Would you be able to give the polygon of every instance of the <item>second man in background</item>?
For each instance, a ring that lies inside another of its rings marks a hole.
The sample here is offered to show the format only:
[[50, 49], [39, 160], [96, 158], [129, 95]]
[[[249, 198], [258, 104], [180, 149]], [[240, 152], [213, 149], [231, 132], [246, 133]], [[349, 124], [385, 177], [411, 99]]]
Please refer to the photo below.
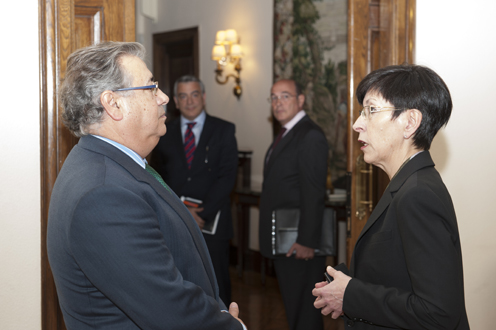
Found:
[[[274, 259], [274, 266], [283, 300], [290, 330], [323, 330], [323, 320], [320, 311], [313, 308], [314, 298], [311, 294], [315, 281], [321, 282], [325, 267], [325, 256], [314, 256], [314, 250], [320, 246], [321, 232], [325, 200], [328, 148], [326, 137], [318, 125], [310, 119], [303, 109], [305, 98], [301, 88], [292, 80], [280, 80], [272, 86], [270, 99], [273, 115], [282, 127], [280, 132], [266, 154], [264, 168], [264, 178], [260, 204], [260, 249], [263, 256]], [[297, 240], [289, 249], [286, 255], [272, 255], [272, 214], [275, 210], [292, 209], [300, 209], [300, 217]]]

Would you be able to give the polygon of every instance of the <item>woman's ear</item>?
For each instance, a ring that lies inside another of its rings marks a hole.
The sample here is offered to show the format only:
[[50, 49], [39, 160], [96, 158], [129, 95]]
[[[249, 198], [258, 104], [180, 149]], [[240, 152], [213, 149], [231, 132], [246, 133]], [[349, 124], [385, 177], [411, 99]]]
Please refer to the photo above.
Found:
[[416, 132], [420, 125], [422, 120], [422, 113], [417, 109], [411, 109], [407, 110], [407, 124], [405, 128], [404, 137], [408, 139], [409, 138], [414, 135], [415, 131]]
[[109, 117], [113, 119], [115, 121], [119, 121], [123, 119], [123, 115], [121, 107], [119, 105], [119, 100], [118, 96], [113, 93], [115, 92], [109, 91], [105, 91], [101, 94], [100, 99], [101, 103]]

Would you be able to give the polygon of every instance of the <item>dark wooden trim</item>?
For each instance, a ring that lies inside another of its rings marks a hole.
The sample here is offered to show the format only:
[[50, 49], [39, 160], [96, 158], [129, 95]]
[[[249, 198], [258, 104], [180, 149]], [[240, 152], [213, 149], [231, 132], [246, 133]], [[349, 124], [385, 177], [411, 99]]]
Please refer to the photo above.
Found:
[[48, 210], [51, 193], [59, 169], [58, 148], [57, 144], [59, 128], [57, 94], [60, 70], [58, 45], [61, 37], [58, 26], [58, 19], [60, 10], [66, 10], [70, 5], [70, 0], [39, 0], [39, 41], [40, 63], [40, 167], [41, 189], [41, 283], [42, 329], [65, 329], [62, 316], [59, 308], [56, 290], [46, 251], [46, 241]]
[[58, 100], [59, 83], [63, 79], [66, 68], [67, 58], [75, 48], [74, 24], [75, 4], [102, 6], [110, 11], [105, 17], [111, 22], [103, 22], [107, 29], [104, 40], [115, 40], [134, 41], [135, 35], [135, 0], [123, 0], [118, 2], [114, 0], [39, 0], [39, 28], [40, 118], [40, 161], [41, 207], [41, 290], [42, 330], [66, 330], [60, 309], [53, 277], [48, 260], [46, 240], [49, 202], [52, 190], [58, 173], [65, 159], [77, 140], [65, 127], [60, 116], [60, 106]]
[[[153, 70], [154, 78], [156, 78], [162, 91], [170, 97], [170, 101], [167, 107], [167, 124], [179, 116], [179, 112], [173, 99], [173, 88], [175, 80], [178, 78], [176, 69], [181, 71], [180, 75], [189, 74], [199, 77], [200, 68], [199, 57], [199, 30], [197, 26], [189, 28], [157, 33], [153, 34]], [[181, 48], [185, 53], [180, 56], [184, 59], [192, 59], [189, 63], [192, 66], [186, 70], [177, 67], [171, 68], [171, 61], [178, 61], [177, 52]]]
[[[352, 127], [358, 115], [360, 108], [355, 96], [355, 90], [359, 83], [369, 72], [388, 65], [408, 63], [414, 63], [415, 39], [415, 16], [416, 0], [348, 0], [348, 7], [348, 147], [347, 170], [351, 176], [351, 198], [353, 202], [349, 207], [347, 254], [349, 263], [354, 245], [369, 214], [359, 221], [356, 216], [356, 183], [355, 170], [357, 157], [362, 154], [357, 143], [357, 136]], [[374, 167], [373, 180], [373, 196], [367, 196], [376, 204], [390, 180], [383, 172]]]

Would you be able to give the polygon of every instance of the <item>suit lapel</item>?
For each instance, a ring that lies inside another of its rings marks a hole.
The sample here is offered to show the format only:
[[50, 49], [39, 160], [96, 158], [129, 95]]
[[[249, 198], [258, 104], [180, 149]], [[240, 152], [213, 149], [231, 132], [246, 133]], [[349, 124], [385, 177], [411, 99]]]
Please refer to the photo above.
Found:
[[[355, 244], [355, 251], [361, 239], [365, 234], [386, 210], [392, 201], [395, 194], [412, 174], [418, 171], [418, 170], [427, 166], [435, 166], [430, 155], [429, 151], [423, 151], [408, 162], [398, 173], [389, 184], [381, 198], [371, 214], [360, 234]], [[352, 258], [352, 264], [350, 269], [354, 269], [354, 258]]]
[[191, 168], [191, 170], [195, 171], [202, 167], [201, 164], [205, 160], [207, 151], [206, 149], [209, 145], [211, 139], [214, 132], [214, 124], [211, 117], [207, 114], [202, 131], [200, 135], [199, 142], [196, 148]]
[[216, 279], [210, 262], [210, 258], [207, 254], [208, 248], [207, 248], [202, 235], [197, 225], [188, 210], [174, 192], [168, 190], [150, 174], [128, 156], [113, 146], [92, 136], [85, 136], [80, 139], [79, 143], [82, 147], [104, 155], [116, 162], [129, 172], [138, 181], [147, 183], [156, 191], [158, 195], [170, 205], [180, 217], [188, 228], [191, 235], [204, 264], [205, 269], [209, 277], [214, 292], [216, 292]]
[[[299, 131], [301, 124], [310, 119], [306, 114], [305, 116], [301, 118], [295, 126], [291, 129], [289, 131], [279, 142], [277, 146], [272, 151], [270, 155], [269, 160], [264, 168], [264, 175], [266, 175], [272, 166], [275, 160], [284, 150], [288, 146], [295, 135]], [[263, 159], [267, 159], [268, 154], [270, 151], [274, 142], [273, 142], [269, 148], [266, 155], [267, 156]]]

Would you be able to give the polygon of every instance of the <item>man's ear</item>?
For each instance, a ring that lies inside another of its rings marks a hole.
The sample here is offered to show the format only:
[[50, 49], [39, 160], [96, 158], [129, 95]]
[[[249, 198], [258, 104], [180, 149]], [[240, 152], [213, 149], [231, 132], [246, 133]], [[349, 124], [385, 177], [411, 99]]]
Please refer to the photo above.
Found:
[[411, 109], [407, 110], [407, 124], [405, 128], [404, 136], [405, 138], [409, 138], [415, 134], [415, 133], [418, 129], [421, 123], [422, 119], [422, 113], [417, 109]]
[[305, 95], [303, 94], [301, 94], [297, 96], [299, 109], [303, 109], [303, 107], [305, 100]]
[[119, 100], [121, 100], [114, 92], [110, 91], [105, 91], [101, 94], [100, 99], [101, 103], [109, 117], [110, 117], [115, 121], [119, 121], [123, 119], [123, 115], [121, 107], [119, 105]]

